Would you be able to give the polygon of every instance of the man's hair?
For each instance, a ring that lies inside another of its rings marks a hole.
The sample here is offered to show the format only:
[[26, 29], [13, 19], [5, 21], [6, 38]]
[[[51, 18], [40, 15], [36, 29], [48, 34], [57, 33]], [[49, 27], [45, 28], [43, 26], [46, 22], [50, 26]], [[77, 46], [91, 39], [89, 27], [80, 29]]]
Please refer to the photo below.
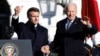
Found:
[[68, 6], [73, 5], [76, 7], [77, 10], [77, 5], [74, 3], [68, 3], [66, 4], [65, 5], [64, 11], [65, 10], [64, 12], [66, 13], [68, 9]]
[[38, 8], [34, 7], [32, 7], [28, 9], [27, 13], [27, 17], [29, 17], [29, 13], [33, 11], [36, 12], [40, 12]]

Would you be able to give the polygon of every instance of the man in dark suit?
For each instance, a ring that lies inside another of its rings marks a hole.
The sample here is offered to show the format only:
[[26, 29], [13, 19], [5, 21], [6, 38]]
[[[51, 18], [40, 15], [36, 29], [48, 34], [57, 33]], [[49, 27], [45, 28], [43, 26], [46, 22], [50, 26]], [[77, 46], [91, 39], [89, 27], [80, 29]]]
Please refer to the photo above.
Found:
[[83, 19], [79, 18], [76, 16], [77, 12], [77, 8], [76, 4], [72, 3], [70, 3], [66, 5], [65, 9], [66, 11], [65, 12], [67, 16], [66, 18], [57, 23], [57, 28], [54, 40], [54, 43], [55, 47], [59, 47], [59, 54], [57, 55], [62, 56], [86, 56], [86, 52], [84, 46], [84, 41], [85, 37], [89, 34], [91, 35], [96, 33], [97, 31], [95, 27], [90, 23], [90, 21], [88, 17], [86, 17]]
[[27, 11], [27, 15], [28, 19], [29, 19], [27, 23], [18, 23], [19, 18], [18, 20], [19, 13], [21, 12], [22, 7], [21, 6], [17, 6], [16, 8], [15, 6], [15, 13], [12, 18], [12, 24], [14, 27], [15, 32], [18, 34], [18, 39], [31, 39], [32, 42], [33, 56], [43, 56], [43, 54], [47, 54], [51, 51], [49, 51], [48, 40], [48, 33], [47, 29], [40, 25], [39, 22], [39, 16], [40, 12], [38, 8], [33, 7], [31, 8]]

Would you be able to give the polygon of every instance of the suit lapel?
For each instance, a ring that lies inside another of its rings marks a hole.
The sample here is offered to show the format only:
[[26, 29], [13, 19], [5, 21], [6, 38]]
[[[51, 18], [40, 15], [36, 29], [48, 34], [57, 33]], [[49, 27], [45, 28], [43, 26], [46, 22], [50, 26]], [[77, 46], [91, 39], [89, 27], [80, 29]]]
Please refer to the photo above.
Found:
[[67, 19], [66, 17], [62, 23], [62, 27], [61, 25], [62, 29], [64, 29], [65, 33], [66, 31], [66, 25]]

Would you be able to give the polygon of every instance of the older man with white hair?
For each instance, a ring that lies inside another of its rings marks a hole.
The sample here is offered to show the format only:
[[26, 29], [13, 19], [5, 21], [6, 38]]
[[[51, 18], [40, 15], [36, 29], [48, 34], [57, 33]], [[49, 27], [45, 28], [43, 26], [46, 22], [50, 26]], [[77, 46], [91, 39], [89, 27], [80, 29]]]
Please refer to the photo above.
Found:
[[77, 12], [77, 8], [76, 4], [72, 3], [68, 3], [65, 8], [66, 11], [65, 12], [67, 16], [66, 18], [62, 20], [57, 23], [57, 28], [54, 40], [54, 43], [55, 47], [59, 47], [59, 52], [58, 56], [86, 56], [87, 54], [84, 47], [84, 41], [85, 37], [89, 34], [91, 35], [96, 33], [97, 31], [95, 27], [90, 23], [90, 19], [87, 17], [86, 17], [83, 19], [79, 18], [76, 16]]

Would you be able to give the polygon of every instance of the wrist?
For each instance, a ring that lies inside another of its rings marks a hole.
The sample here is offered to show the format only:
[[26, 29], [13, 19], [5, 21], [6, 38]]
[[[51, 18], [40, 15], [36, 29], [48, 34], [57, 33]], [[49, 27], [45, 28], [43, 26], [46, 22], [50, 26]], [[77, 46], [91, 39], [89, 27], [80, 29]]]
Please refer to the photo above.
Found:
[[17, 13], [15, 13], [14, 16], [19, 16], [19, 14]]
[[88, 28], [91, 28], [92, 26], [92, 24], [88, 24]]

